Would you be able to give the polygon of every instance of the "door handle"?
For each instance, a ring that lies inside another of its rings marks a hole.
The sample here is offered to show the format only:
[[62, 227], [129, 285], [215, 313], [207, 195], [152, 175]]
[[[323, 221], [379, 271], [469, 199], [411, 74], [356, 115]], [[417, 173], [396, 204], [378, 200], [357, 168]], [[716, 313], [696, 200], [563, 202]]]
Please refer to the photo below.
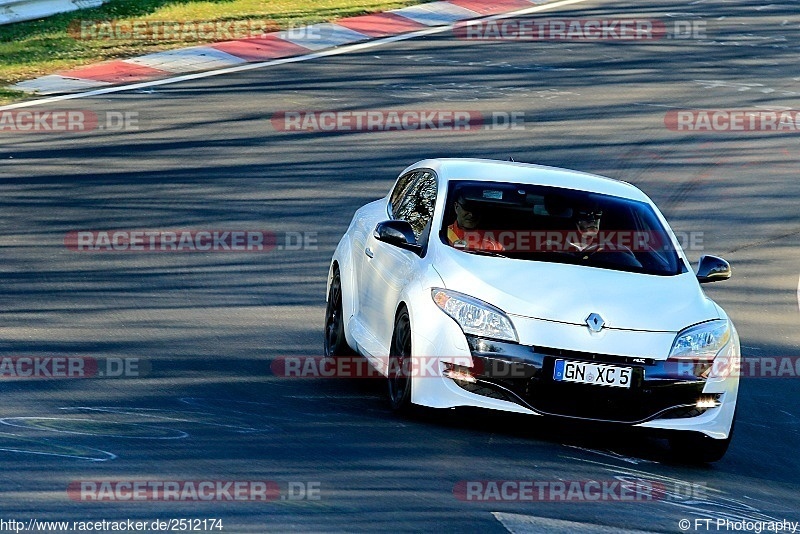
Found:
[[373, 258], [374, 256], [374, 254], [370, 248], [366, 248], [365, 250], [365, 254], [370, 258]]

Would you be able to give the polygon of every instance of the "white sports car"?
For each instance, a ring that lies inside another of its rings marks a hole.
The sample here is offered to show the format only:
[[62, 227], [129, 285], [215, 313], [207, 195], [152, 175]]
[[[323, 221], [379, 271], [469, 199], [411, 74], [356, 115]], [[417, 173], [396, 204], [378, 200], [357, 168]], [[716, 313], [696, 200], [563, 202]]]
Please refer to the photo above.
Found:
[[338, 358], [356, 352], [387, 378], [391, 407], [401, 412], [414, 405], [438, 408], [469, 406], [544, 416], [611, 422], [668, 432], [672, 449], [687, 460], [714, 462], [724, 455], [731, 440], [737, 396], [740, 347], [737, 332], [724, 311], [703, 293], [700, 284], [730, 278], [730, 264], [714, 256], [702, 256], [696, 274], [662, 214], [647, 196], [631, 184], [592, 174], [522, 163], [469, 159], [422, 160], [404, 170], [388, 195], [359, 209], [336, 249], [329, 270], [325, 332], [325, 357]]

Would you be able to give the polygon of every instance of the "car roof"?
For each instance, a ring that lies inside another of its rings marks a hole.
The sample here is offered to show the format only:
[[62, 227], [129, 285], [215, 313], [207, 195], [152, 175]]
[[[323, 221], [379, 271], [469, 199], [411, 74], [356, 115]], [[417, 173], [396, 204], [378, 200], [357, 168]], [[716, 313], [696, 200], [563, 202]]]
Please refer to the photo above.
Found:
[[649, 199], [641, 190], [626, 182], [598, 175], [577, 171], [554, 167], [525, 163], [483, 159], [461, 158], [439, 158], [423, 160], [413, 165], [408, 169], [424, 167], [434, 170], [439, 177], [447, 181], [460, 180], [519, 183], [560, 187], [627, 198], [650, 203]]

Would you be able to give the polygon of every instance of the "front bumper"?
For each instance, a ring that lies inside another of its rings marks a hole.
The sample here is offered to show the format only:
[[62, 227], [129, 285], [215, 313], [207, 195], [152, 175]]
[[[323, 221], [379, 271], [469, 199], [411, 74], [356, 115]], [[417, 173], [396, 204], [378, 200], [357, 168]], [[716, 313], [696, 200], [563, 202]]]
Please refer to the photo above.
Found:
[[[536, 329], [520, 343], [499, 341], [465, 335], [453, 320], [440, 320], [441, 311], [437, 308], [428, 316], [412, 319], [414, 356], [425, 359], [435, 354], [441, 363], [441, 375], [412, 381], [412, 403], [433, 408], [447, 408], [465, 406], [544, 416], [606, 422], [667, 431], [679, 430], [700, 432], [714, 439], [727, 439], [732, 425], [738, 392], [738, 376], [704, 378], [705, 367], [664, 361], [655, 356], [663, 350], [656, 350], [652, 345], [668, 350], [669, 344], [656, 334], [649, 346], [642, 334], [633, 336], [633, 345], [645, 350], [635, 350], [621, 338], [611, 345], [600, 343], [605, 348], [617, 347], [627, 351], [620, 355], [593, 353], [586, 351], [558, 349], [524, 343], [530, 338], [554, 339], [546, 328]], [[630, 389], [553, 381], [553, 370], [556, 359], [601, 363], [631, 368], [633, 381]], [[722, 355], [737, 366], [740, 352], [738, 338], [734, 329], [734, 336]], [[457, 380], [448, 377], [448, 369], [473, 375], [474, 381]], [[573, 336], [564, 336], [578, 349], [589, 343], [574, 342]], [[697, 404], [702, 399], [715, 407], [698, 409]]]
[[[696, 417], [721, 404], [723, 393], [704, 393], [707, 380], [702, 374], [708, 370], [708, 366], [661, 361], [645, 358], [593, 354], [542, 347], [536, 347], [466, 336], [474, 362], [472, 372], [476, 382], [454, 381], [462, 388], [473, 393], [516, 403], [543, 415], [620, 423], [637, 424], [656, 419], [670, 419]], [[569, 360], [613, 365], [632, 369], [631, 388], [622, 388], [557, 381], [553, 378], [556, 360]], [[700, 399], [716, 405], [698, 409], [697, 404]]]

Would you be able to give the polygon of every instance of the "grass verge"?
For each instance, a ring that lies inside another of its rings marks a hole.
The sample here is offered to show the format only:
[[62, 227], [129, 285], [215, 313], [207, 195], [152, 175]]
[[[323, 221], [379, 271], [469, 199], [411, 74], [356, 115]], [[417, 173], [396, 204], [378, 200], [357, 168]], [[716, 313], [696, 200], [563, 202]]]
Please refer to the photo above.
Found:
[[184, 32], [165, 38], [163, 31], [154, 39], [152, 33], [142, 33], [136, 38], [125, 38], [118, 32], [109, 33], [80, 31], [82, 27], [103, 28], [92, 22], [125, 21], [148, 23], [152, 26], [153, 21], [187, 22], [192, 21], [207, 23], [211, 22], [248, 21], [243, 27], [256, 28], [261, 22], [270, 31], [404, 7], [425, 2], [430, 0], [134, 0], [114, 0], [100, 7], [56, 15], [46, 19], [0, 26], [0, 105], [26, 97], [26, 93], [12, 90], [8, 86], [24, 80], [106, 60], [133, 57], [153, 52], [207, 43], [219, 40], [220, 32]]

